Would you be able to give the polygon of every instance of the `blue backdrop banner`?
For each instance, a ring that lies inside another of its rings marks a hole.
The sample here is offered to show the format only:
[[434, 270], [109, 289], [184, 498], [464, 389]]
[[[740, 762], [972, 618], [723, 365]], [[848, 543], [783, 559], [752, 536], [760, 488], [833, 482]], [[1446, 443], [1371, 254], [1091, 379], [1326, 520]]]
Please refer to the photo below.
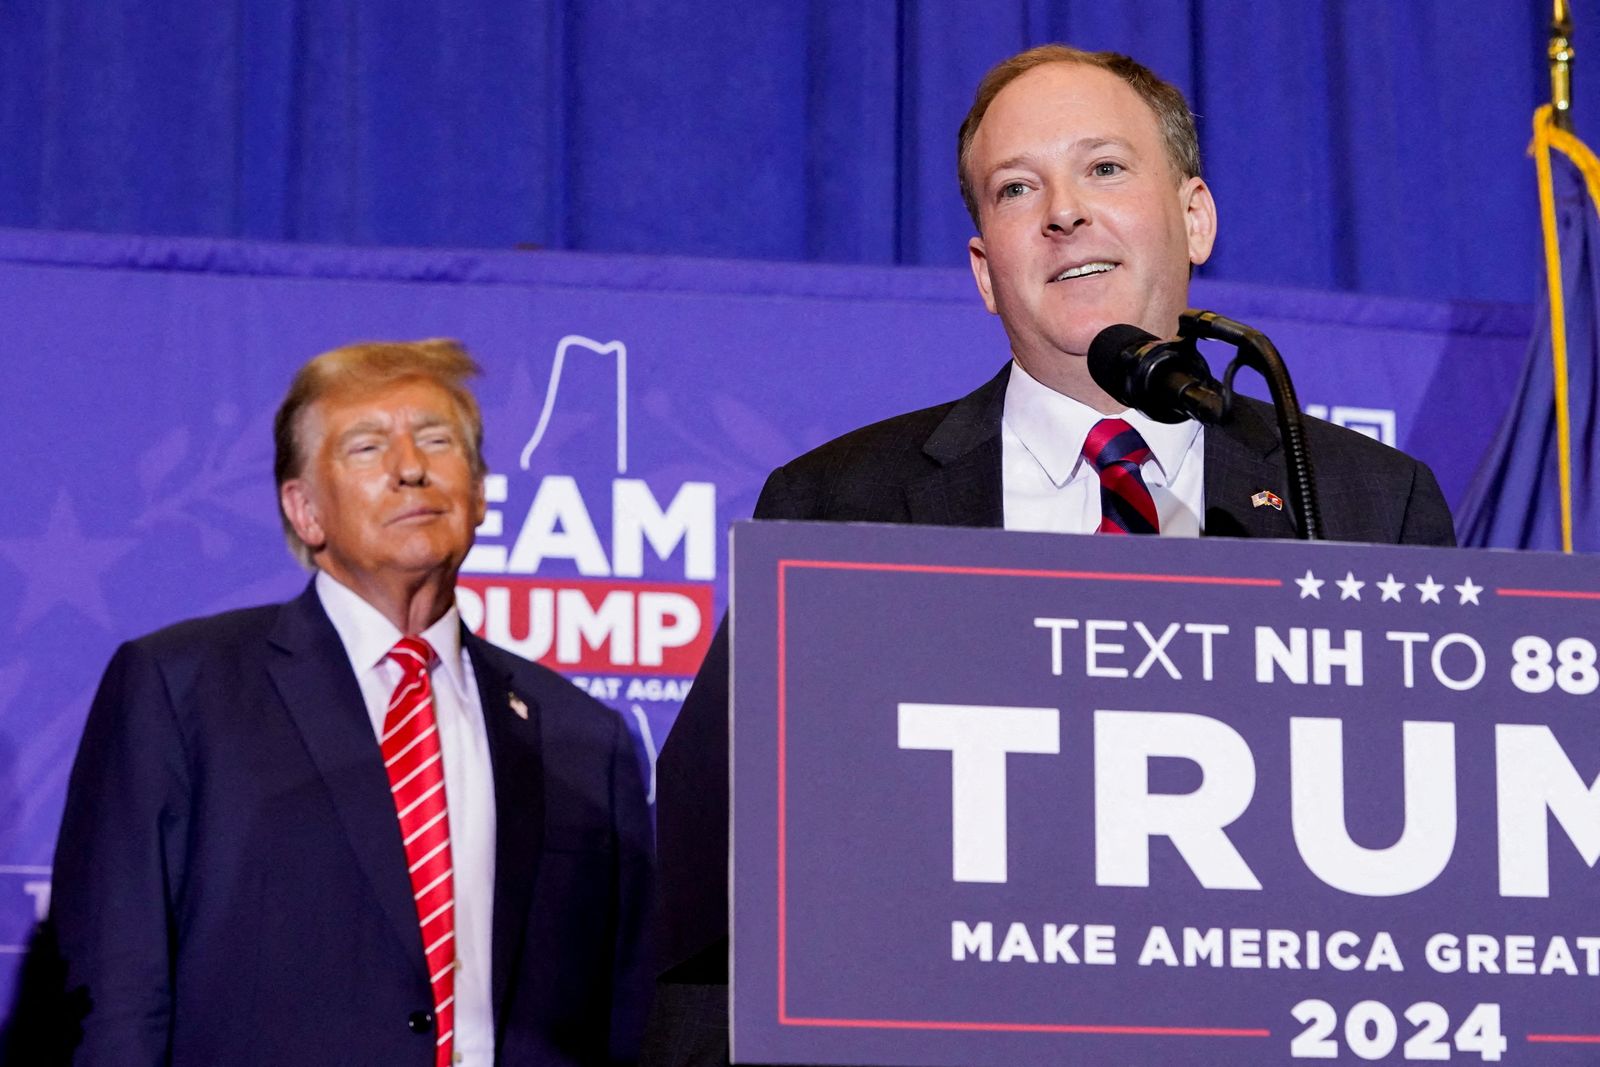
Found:
[[[0, 363], [7, 371], [0, 412], [13, 440], [6, 510], [0, 518], [0, 992], [48, 896], [49, 868], [68, 768], [99, 673], [119, 641], [183, 618], [291, 596], [307, 581], [283, 547], [271, 477], [270, 419], [294, 369], [313, 354], [358, 339], [457, 336], [482, 362], [491, 509], [463, 578], [463, 613], [494, 640], [551, 664], [628, 716], [646, 758], [660, 745], [723, 605], [726, 524], [748, 515], [768, 470], [852, 426], [963, 394], [992, 376], [1008, 357], [1000, 325], [984, 313], [966, 270], [805, 266], [544, 253], [367, 251], [206, 240], [110, 238], [0, 231]], [[1459, 499], [1509, 392], [1530, 323], [1523, 307], [1428, 303], [1210, 283], [1196, 286], [1194, 301], [1262, 327], [1292, 362], [1301, 399], [1328, 416], [1406, 448], [1433, 464], [1451, 500]]]

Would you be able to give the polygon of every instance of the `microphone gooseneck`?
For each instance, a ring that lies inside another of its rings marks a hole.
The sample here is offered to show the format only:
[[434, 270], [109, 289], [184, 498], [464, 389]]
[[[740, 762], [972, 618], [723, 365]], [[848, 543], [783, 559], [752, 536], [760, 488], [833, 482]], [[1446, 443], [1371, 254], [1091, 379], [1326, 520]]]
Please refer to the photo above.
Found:
[[1231, 397], [1233, 378], [1240, 364], [1256, 370], [1267, 382], [1276, 412], [1288, 476], [1288, 494], [1298, 520], [1302, 540], [1320, 540], [1324, 538], [1309, 453], [1297, 398], [1287, 368], [1273, 343], [1259, 330], [1209, 311], [1189, 309], [1180, 316], [1179, 335], [1190, 343], [1200, 338], [1218, 340], [1233, 346], [1239, 353], [1224, 375], [1224, 388]]

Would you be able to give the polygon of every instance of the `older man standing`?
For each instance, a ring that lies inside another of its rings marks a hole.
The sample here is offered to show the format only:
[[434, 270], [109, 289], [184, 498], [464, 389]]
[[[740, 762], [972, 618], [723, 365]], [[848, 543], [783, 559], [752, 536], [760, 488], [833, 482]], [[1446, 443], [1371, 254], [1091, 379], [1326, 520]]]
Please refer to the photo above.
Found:
[[317, 576], [295, 601], [182, 623], [124, 645], [113, 658], [94, 702], [73, 772], [57, 854], [52, 913], [75, 999], [88, 1007], [75, 1063], [129, 1065], [339, 1063], [426, 1067], [620, 1062], [634, 1057], [646, 994], [640, 933], [650, 878], [650, 833], [639, 769], [621, 718], [548, 671], [491, 646], [464, 630], [454, 603], [455, 578], [484, 512], [481, 417], [465, 382], [478, 368], [453, 341], [353, 345], [320, 355], [299, 371], [276, 418], [276, 482], [289, 543]]
[[[963, 398], [858, 429], [784, 465], [770, 475], [754, 511], [757, 519], [913, 523], [1072, 533], [1157, 533], [1167, 536], [1294, 537], [1291, 513], [1253, 505], [1263, 489], [1287, 496], [1278, 434], [1270, 408], [1242, 396], [1225, 425], [1163, 424], [1124, 408], [1096, 385], [1086, 367], [1090, 342], [1106, 326], [1127, 323], [1162, 337], [1176, 336], [1192, 269], [1208, 259], [1217, 231], [1217, 209], [1202, 175], [1194, 120], [1181, 92], [1127, 56], [1045, 44], [998, 63], [984, 78], [958, 135], [957, 179], [977, 231], [967, 248], [979, 295], [1005, 328], [1011, 355], [997, 375]], [[645, 1059], [653, 1065], [719, 1064], [727, 1057], [727, 643], [720, 632], [657, 764], [665, 967]], [[1337, 540], [1445, 544], [1455, 541], [1448, 510], [1431, 471], [1406, 455], [1340, 427], [1307, 420], [1327, 536]]]

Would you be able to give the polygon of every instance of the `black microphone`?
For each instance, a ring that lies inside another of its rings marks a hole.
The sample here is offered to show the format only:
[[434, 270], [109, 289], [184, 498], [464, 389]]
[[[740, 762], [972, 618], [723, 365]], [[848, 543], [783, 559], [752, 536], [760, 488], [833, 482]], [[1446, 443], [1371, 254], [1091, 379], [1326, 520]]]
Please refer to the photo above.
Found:
[[1115, 400], [1159, 422], [1178, 423], [1193, 418], [1208, 425], [1222, 422], [1228, 415], [1228, 404], [1223, 387], [1213, 379], [1208, 366], [1190, 339], [1163, 340], [1133, 325], [1119, 324], [1106, 327], [1092, 341], [1088, 355], [1088, 368], [1095, 383]]

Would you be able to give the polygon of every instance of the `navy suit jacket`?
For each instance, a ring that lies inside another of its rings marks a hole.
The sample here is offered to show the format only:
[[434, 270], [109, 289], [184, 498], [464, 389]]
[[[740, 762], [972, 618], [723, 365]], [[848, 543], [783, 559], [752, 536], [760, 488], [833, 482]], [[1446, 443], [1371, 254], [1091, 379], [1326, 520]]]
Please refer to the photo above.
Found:
[[[987, 527], [1003, 526], [1001, 422], [1010, 363], [994, 378], [959, 400], [884, 420], [829, 442], [771, 473], [753, 513], [756, 519], [894, 523]], [[728, 653], [725, 628], [720, 628], [657, 763], [657, 831], [661, 868], [662, 966], [673, 982], [706, 983], [726, 982], [727, 889]], [[1307, 418], [1305, 426], [1326, 539], [1338, 541], [1451, 545], [1455, 541], [1451, 515], [1430, 469], [1403, 453], [1342, 427]], [[1288, 539], [1297, 537], [1274, 412], [1260, 401], [1238, 396], [1228, 423], [1205, 428], [1205, 535]], [[1272, 489], [1286, 503], [1282, 510], [1252, 504], [1255, 493]]]
[[[89, 1003], [75, 1062], [123, 1066], [311, 1063], [432, 1067], [431, 990], [395, 812], [368, 713], [342, 644], [312, 587], [291, 602], [185, 622], [121, 646], [108, 668], [91, 710], [71, 778], [55, 865], [52, 913], [72, 995]], [[482, 702], [493, 772], [497, 822], [493, 900], [492, 988], [498, 1064], [591, 1064], [632, 1060], [643, 1023], [649, 978], [641, 938], [651, 880], [651, 834], [639, 766], [621, 717], [547, 670], [464, 634]], [[513, 711], [513, 695], [527, 707], [526, 719]]]

